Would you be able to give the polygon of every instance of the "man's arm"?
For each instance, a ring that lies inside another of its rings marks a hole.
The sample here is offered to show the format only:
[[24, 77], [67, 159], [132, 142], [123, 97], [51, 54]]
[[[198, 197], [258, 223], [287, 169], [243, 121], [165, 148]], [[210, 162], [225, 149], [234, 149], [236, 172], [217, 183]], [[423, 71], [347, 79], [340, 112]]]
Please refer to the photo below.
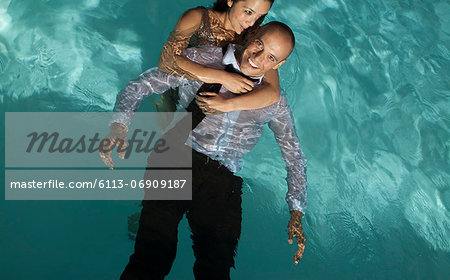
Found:
[[297, 264], [303, 254], [306, 240], [304, 236], [302, 227], [301, 220], [304, 215], [306, 207], [307, 190], [306, 167], [306, 159], [302, 151], [296, 132], [293, 117], [285, 96], [283, 94], [280, 98], [279, 108], [276, 117], [269, 122], [269, 127], [274, 133], [281, 150], [283, 159], [286, 163], [288, 191], [286, 195], [286, 200], [289, 206], [291, 217], [288, 226], [289, 243], [292, 244], [293, 237], [297, 238], [298, 249], [294, 257], [294, 262]]
[[132, 117], [138, 109], [144, 98], [154, 93], [161, 94], [165, 92], [169, 89], [178, 87], [184, 83], [186, 83], [186, 80], [178, 76], [171, 75], [161, 71], [157, 68], [151, 68], [138, 76], [138, 77], [128, 83], [126, 87], [118, 94], [114, 108], [114, 112], [116, 112], [113, 116], [111, 123], [120, 123], [128, 127]]
[[161, 72], [158, 68], [151, 68], [138, 76], [137, 78], [129, 82], [125, 88], [121, 90], [117, 97], [112, 118], [110, 121], [110, 132], [102, 141], [103, 145], [99, 146], [99, 155], [103, 162], [112, 169], [114, 168], [114, 163], [111, 157], [112, 150], [117, 146], [119, 158], [124, 158], [125, 150], [127, 147], [127, 134], [128, 127], [134, 114], [138, 109], [144, 98], [154, 93], [160, 94], [166, 92], [169, 88], [178, 86], [187, 81], [180, 77]]
[[[203, 82], [198, 81], [189, 81], [182, 77], [165, 73], [156, 68], [151, 68], [138, 76], [137, 78], [129, 82], [125, 88], [119, 93], [116, 99], [113, 116], [110, 122], [111, 131], [103, 140], [107, 139], [105, 146], [99, 150], [99, 154], [104, 163], [112, 169], [114, 168], [114, 162], [112, 161], [111, 154], [114, 147], [119, 147], [118, 151], [119, 157], [123, 159], [127, 145], [127, 138], [126, 134], [129, 125], [134, 114], [138, 109], [144, 98], [154, 93], [160, 94], [165, 92], [170, 88], [180, 87], [180, 97], [182, 102], [186, 107], [189, 103], [188, 100], [193, 98], [196, 92]], [[184, 56], [189, 59], [213, 67], [221, 67], [222, 52], [221, 48], [215, 47], [203, 48], [191, 48], [185, 51]]]
[[[157, 68], [151, 68], [138, 76], [137, 78], [129, 82], [125, 88], [118, 94], [113, 112], [117, 112], [113, 117], [112, 123], [116, 122], [128, 126], [133, 115], [138, 109], [144, 98], [152, 94], [161, 94], [165, 92], [170, 88], [183, 87], [180, 93], [189, 96], [183, 98], [193, 98], [197, 90], [203, 83], [199, 81], [191, 81], [176, 75], [172, 75], [161, 71]], [[190, 48], [186, 50], [183, 55], [185, 58], [210, 67], [221, 68], [222, 53], [221, 48], [215, 47], [205, 47], [203, 48]]]
[[298, 210], [304, 214], [306, 207], [306, 191], [307, 187], [306, 172], [307, 162], [302, 150], [297, 136], [293, 117], [285, 96], [284, 95], [279, 97], [281, 98], [278, 111], [277, 116], [269, 122], [269, 127], [274, 133], [281, 150], [283, 159], [286, 163], [288, 191], [286, 197], [287, 202], [290, 210]]

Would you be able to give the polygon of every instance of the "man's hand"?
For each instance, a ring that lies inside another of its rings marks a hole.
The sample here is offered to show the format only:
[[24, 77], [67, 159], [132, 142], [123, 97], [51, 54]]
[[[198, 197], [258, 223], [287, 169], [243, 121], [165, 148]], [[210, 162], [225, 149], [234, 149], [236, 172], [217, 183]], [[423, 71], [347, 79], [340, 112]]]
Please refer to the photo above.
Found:
[[112, 123], [110, 128], [112, 128], [110, 132], [106, 137], [101, 140], [99, 147], [99, 154], [104, 163], [112, 170], [114, 169], [114, 163], [111, 157], [112, 150], [117, 146], [118, 148], [118, 154], [119, 158], [123, 159], [124, 158], [127, 145], [127, 137], [126, 133], [127, 131], [127, 127], [120, 123]]
[[198, 105], [205, 115], [212, 114], [217, 114], [229, 111], [227, 106], [228, 104], [225, 98], [221, 97], [219, 94], [212, 92], [201, 92], [195, 96], [197, 105]]
[[223, 75], [219, 83], [221, 84], [227, 89], [232, 92], [237, 94], [244, 93], [248, 92], [252, 90], [254, 86], [254, 83], [250, 80], [240, 75], [235, 73], [231, 73], [223, 71]]
[[288, 234], [289, 238], [288, 240], [289, 244], [293, 244], [293, 238], [296, 237], [298, 249], [295, 254], [293, 258], [295, 264], [298, 264], [299, 261], [302, 257], [304, 252], [306, 239], [304, 236], [303, 230], [301, 222], [302, 216], [303, 215], [301, 211], [296, 210], [292, 210], [291, 212], [291, 216], [290, 220], [288, 224]]

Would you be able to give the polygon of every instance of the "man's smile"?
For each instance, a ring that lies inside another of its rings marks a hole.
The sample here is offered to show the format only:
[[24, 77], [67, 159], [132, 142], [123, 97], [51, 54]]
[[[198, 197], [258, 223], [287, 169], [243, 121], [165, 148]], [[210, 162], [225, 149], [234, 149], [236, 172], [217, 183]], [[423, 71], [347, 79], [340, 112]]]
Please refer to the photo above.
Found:
[[259, 69], [258, 65], [249, 57], [247, 59], [248, 64], [253, 68], [255, 69]]

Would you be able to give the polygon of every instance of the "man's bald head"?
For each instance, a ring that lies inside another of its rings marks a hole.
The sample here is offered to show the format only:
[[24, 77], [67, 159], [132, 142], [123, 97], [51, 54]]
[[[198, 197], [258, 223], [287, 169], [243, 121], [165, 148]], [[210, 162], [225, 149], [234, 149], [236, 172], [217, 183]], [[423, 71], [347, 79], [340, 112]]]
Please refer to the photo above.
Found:
[[[287, 58], [295, 47], [295, 37], [292, 30], [291, 31], [290, 27], [283, 23], [278, 21], [273, 21], [264, 25], [259, 28], [254, 36], [256, 37], [260, 37], [265, 34], [267, 33], [271, 34], [276, 33], [281, 35], [285, 37], [286, 41], [288, 41], [290, 45], [290, 49], [289, 54], [284, 58]], [[279, 42], [282, 43], [287, 43], [285, 42]]]

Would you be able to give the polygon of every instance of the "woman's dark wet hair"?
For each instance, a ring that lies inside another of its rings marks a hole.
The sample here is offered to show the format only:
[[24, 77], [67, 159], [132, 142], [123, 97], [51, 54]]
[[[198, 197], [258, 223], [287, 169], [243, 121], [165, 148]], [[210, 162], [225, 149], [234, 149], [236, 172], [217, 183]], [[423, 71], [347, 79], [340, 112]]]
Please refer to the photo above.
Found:
[[[213, 5], [212, 10], [219, 12], [226, 12], [230, 8], [227, 3], [227, 0], [217, 0]], [[273, 6], [274, 0], [266, 0], [264, 1], [269, 1]], [[242, 0], [233, 0], [233, 2], [237, 2]]]

